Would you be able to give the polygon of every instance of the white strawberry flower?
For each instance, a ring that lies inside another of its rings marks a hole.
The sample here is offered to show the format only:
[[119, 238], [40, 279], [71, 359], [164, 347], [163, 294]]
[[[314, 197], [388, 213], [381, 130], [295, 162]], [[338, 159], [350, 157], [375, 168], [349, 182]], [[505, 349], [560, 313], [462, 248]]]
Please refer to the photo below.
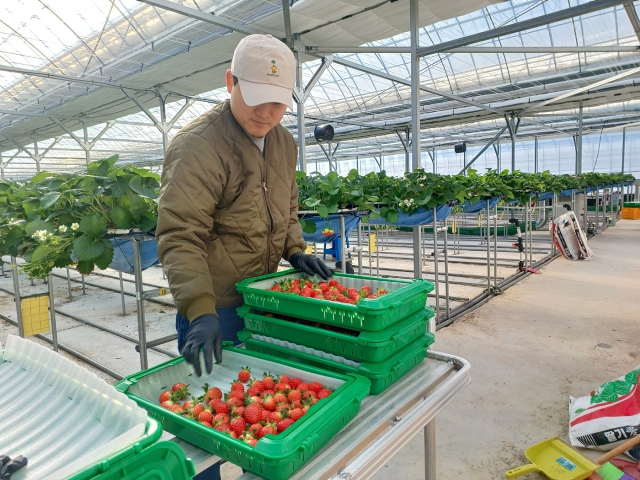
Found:
[[67, 226], [63, 225], [61, 225], [60, 227], [59, 225], [59, 230], [61, 233], [65, 233], [67, 230]]
[[79, 229], [79, 224], [77, 223], [72, 223], [71, 228], [71, 229], [75, 231], [75, 230]]

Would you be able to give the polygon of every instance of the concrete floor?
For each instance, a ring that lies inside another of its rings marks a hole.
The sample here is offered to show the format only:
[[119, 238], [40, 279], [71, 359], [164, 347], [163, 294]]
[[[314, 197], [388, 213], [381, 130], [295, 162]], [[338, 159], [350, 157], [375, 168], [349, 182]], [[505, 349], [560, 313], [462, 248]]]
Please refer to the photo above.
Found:
[[[635, 368], [640, 360], [640, 221], [623, 221], [589, 241], [596, 257], [590, 262], [572, 262], [560, 258], [543, 269], [541, 274], [531, 276], [450, 326], [438, 332], [435, 349], [463, 357], [471, 362], [471, 385], [440, 414], [437, 421], [437, 478], [444, 480], [460, 479], [493, 480], [504, 478], [504, 471], [525, 463], [524, 449], [544, 439], [556, 436], [568, 441], [568, 397], [586, 395], [596, 387]], [[375, 476], [375, 480], [392, 479], [416, 480], [424, 478], [423, 439], [418, 435], [392, 461]], [[529, 480], [545, 478], [538, 474], [531, 474]], [[583, 450], [594, 459], [596, 452]]]
[[[442, 480], [468, 479], [485, 480], [503, 478], [504, 471], [525, 462], [524, 451], [530, 445], [556, 435], [566, 439], [568, 424], [568, 397], [585, 395], [598, 385], [629, 371], [640, 362], [640, 321], [640, 221], [619, 221], [617, 227], [609, 229], [589, 242], [597, 258], [590, 262], [570, 262], [560, 258], [544, 268], [541, 275], [531, 276], [452, 325], [438, 332], [436, 350], [458, 355], [470, 361], [472, 366], [472, 384], [438, 416], [437, 430], [438, 478]], [[127, 297], [127, 315], [121, 315], [119, 295], [89, 286], [84, 297], [78, 283], [73, 284], [73, 299], [68, 298], [66, 280], [58, 279], [54, 282], [57, 307], [132, 336], [136, 335], [135, 299]], [[60, 340], [126, 375], [139, 370], [138, 356], [131, 343], [59, 315]], [[424, 478], [422, 436], [417, 436], [392, 461], [375, 476], [376, 480], [398, 478], [410, 480]], [[146, 303], [147, 338], [151, 339], [172, 333], [174, 313], [170, 306]], [[0, 292], [0, 312], [15, 319], [15, 307], [12, 296]], [[160, 269], [148, 269], [143, 276], [146, 282], [164, 285]], [[37, 283], [32, 288], [24, 277], [20, 283], [25, 294], [46, 291], [46, 286]], [[0, 344], [18, 329], [0, 320]], [[223, 479], [228, 480], [238, 477], [240, 469], [227, 463], [223, 468]], [[91, 275], [88, 281], [118, 289], [117, 279], [106, 279]], [[478, 293], [478, 287], [459, 287], [451, 295]], [[157, 364], [169, 357], [150, 351], [149, 364]], [[11, 290], [13, 286], [10, 277], [0, 278], [0, 286]], [[88, 367], [111, 384], [114, 380], [101, 372]], [[482, 273], [481, 269], [465, 266], [466, 273]], [[164, 347], [174, 351], [175, 341]], [[498, 276], [511, 273], [499, 268]], [[126, 291], [132, 291], [132, 284], [125, 284]], [[510, 253], [515, 266], [518, 256]]]

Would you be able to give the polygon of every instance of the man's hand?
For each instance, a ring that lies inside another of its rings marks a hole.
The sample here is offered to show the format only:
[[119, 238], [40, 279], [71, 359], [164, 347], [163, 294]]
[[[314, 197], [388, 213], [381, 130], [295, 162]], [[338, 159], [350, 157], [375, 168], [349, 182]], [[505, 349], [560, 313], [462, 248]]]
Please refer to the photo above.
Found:
[[216, 363], [222, 363], [222, 335], [220, 325], [217, 316], [212, 314], [205, 314], [192, 321], [188, 330], [185, 340], [185, 344], [181, 353], [185, 357], [186, 361], [193, 365], [197, 376], [202, 376], [202, 371], [200, 361], [200, 349], [204, 349], [205, 366], [208, 374], [212, 373], [212, 358], [215, 354]]
[[300, 270], [308, 275], [312, 276], [317, 273], [323, 280], [327, 280], [332, 274], [328, 267], [319, 259], [313, 255], [308, 255], [300, 252], [294, 254], [290, 257], [289, 262], [293, 268]]

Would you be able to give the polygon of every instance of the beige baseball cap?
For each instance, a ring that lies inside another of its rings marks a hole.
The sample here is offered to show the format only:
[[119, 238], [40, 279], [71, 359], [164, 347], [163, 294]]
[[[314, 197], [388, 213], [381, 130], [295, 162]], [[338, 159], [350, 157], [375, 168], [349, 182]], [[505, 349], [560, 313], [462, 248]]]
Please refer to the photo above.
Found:
[[231, 65], [231, 73], [238, 78], [243, 99], [248, 106], [255, 106], [260, 104], [273, 102], [284, 104], [293, 110], [292, 90], [295, 84], [295, 57], [286, 44], [270, 35], [254, 34], [243, 38], [235, 49]]

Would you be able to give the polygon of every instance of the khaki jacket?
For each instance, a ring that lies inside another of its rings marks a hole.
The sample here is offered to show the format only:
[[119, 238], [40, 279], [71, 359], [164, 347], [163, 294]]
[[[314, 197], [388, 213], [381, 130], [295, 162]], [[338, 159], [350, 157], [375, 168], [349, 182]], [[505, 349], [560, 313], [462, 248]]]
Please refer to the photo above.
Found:
[[167, 273], [170, 290], [180, 313], [191, 321], [203, 314], [215, 313], [215, 308], [242, 304], [242, 300], [234, 285], [240, 280], [277, 271], [279, 261], [305, 249], [301, 227], [297, 217], [298, 205], [298, 191], [296, 183], [297, 148], [292, 136], [280, 124], [272, 129], [265, 137], [264, 155], [236, 121], [227, 100], [184, 127], [171, 142], [164, 160], [158, 214], [157, 236], [159, 257]]

